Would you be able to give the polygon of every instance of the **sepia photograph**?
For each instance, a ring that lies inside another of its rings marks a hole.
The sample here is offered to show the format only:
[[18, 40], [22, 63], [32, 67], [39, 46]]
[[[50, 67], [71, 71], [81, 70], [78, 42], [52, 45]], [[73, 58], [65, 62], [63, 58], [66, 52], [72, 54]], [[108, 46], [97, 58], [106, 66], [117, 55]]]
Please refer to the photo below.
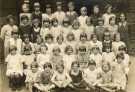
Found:
[[0, 92], [135, 92], [135, 0], [0, 0]]

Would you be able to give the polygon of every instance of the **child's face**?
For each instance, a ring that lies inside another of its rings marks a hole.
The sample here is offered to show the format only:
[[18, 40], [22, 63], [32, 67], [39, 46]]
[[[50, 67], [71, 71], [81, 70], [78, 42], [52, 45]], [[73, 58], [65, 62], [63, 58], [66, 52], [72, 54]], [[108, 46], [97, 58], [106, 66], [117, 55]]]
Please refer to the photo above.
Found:
[[106, 48], [106, 52], [108, 53], [112, 51], [111, 50], [110, 48]]
[[12, 25], [14, 25], [15, 22], [14, 19], [10, 18], [9, 20], [9, 24]]
[[29, 43], [29, 41], [30, 43], [29, 38], [25, 38], [25, 43]]
[[53, 24], [53, 26], [57, 27], [58, 26], [58, 22], [56, 21], [54, 21]]
[[81, 36], [80, 41], [84, 42], [88, 40], [87, 39], [86, 37], [82, 37]]
[[102, 66], [102, 70], [105, 72], [108, 72], [110, 69], [108, 65], [109, 64], [105, 64]]
[[117, 61], [118, 64], [121, 64], [123, 60], [122, 58], [118, 58]]
[[99, 53], [99, 51], [96, 47], [95, 49], [94, 47], [93, 52], [95, 55]]
[[38, 68], [34, 66], [32, 66], [31, 69], [33, 73], [37, 72]]
[[40, 36], [38, 38], [37, 36], [36, 42], [40, 44], [41, 42], [42, 44], [42, 40]]
[[110, 39], [110, 37], [109, 36], [105, 36], [104, 39], [104, 40], [109, 41]]
[[59, 55], [60, 53], [58, 49], [55, 49], [53, 52], [54, 55]]
[[62, 6], [58, 5], [60, 6], [57, 6], [57, 11], [62, 11]]
[[33, 25], [36, 27], [40, 26], [39, 25], [39, 20], [37, 19], [35, 19]]
[[51, 14], [52, 12], [51, 8], [46, 8], [46, 12], [47, 14]]
[[28, 24], [28, 19], [23, 19], [22, 22], [24, 25]]
[[50, 44], [54, 41], [50, 38], [49, 38], [45, 41], [49, 44]]
[[125, 17], [126, 18], [124, 14], [121, 14], [120, 16], [120, 20], [123, 21], [125, 21]]
[[40, 7], [34, 7], [35, 11], [40, 11]]
[[82, 7], [81, 11], [81, 15], [85, 16], [86, 14], [87, 16], [87, 9], [83, 9]]
[[103, 26], [104, 22], [103, 24], [103, 21], [98, 21], [98, 25], [101, 26]]
[[94, 35], [92, 40], [94, 41], [92, 42], [97, 42], [97, 37], [98, 36]]
[[44, 21], [43, 26], [48, 28], [50, 25], [50, 23], [49, 22], [45, 22]]
[[89, 65], [89, 70], [94, 71], [96, 67], [95, 65]]
[[63, 42], [63, 38], [61, 37], [57, 40], [58, 44], [62, 44]]
[[51, 70], [52, 69], [48, 66], [47, 66], [43, 69], [47, 72], [50, 72]]
[[72, 5], [71, 5], [67, 8], [69, 8], [69, 11], [73, 11], [74, 10], [74, 6]]
[[45, 47], [41, 47], [41, 53], [45, 54], [47, 52], [47, 48]]
[[15, 55], [16, 54], [16, 50], [12, 50], [11, 53], [11, 55]]
[[77, 64], [75, 64], [72, 66], [72, 70], [75, 72], [78, 72], [79, 70], [79, 68]]
[[73, 35], [69, 35], [67, 39], [70, 41], [71, 41], [75, 38], [74, 37]]
[[73, 29], [79, 29], [79, 23], [77, 22], [73, 24]]
[[58, 66], [57, 70], [59, 73], [63, 73], [64, 69], [62, 66]]
[[73, 53], [73, 48], [69, 48], [67, 51], [67, 54], [70, 55]]
[[22, 11], [25, 12], [29, 12], [29, 5], [27, 4], [23, 4], [22, 7]]
[[107, 12], [107, 13], [111, 13], [112, 11], [112, 7], [108, 7]]
[[116, 36], [116, 41], [119, 42], [120, 40], [120, 35], [118, 33]]
[[94, 11], [95, 14], [99, 13], [99, 8], [98, 7], [94, 7], [93, 11]]

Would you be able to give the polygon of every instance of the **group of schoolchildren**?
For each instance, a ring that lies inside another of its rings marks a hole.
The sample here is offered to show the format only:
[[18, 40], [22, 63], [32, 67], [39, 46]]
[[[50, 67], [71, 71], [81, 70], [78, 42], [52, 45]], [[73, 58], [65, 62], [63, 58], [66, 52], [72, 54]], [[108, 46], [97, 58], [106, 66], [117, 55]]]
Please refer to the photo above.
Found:
[[69, 10], [65, 13], [62, 9], [62, 3], [57, 1], [57, 11], [52, 14], [51, 5], [47, 4], [46, 7], [46, 12], [42, 13], [40, 10], [40, 5], [37, 1], [34, 4], [34, 11], [30, 14], [31, 18], [29, 20], [27, 5], [25, 4], [21, 7], [26, 11], [22, 13], [20, 19], [20, 26], [15, 25], [14, 19], [12, 15], [9, 15], [7, 18], [8, 24], [4, 25], [1, 30], [1, 37], [4, 41], [4, 47], [5, 61], [7, 64], [6, 76], [9, 78], [9, 86], [14, 90], [19, 90], [24, 84], [28, 88], [29, 92], [123, 92], [125, 91], [128, 78], [129, 66], [130, 62], [129, 59], [129, 55], [127, 54], [128, 40], [128, 25], [125, 14], [122, 12], [118, 18], [112, 11], [113, 6], [109, 5], [105, 6], [106, 10], [105, 14], [100, 14], [100, 9], [98, 5], [93, 6], [93, 14], [90, 16], [87, 15], [87, 9], [85, 6], [80, 9], [80, 17], [74, 10], [74, 6], [73, 2], [69, 2], [68, 5]]

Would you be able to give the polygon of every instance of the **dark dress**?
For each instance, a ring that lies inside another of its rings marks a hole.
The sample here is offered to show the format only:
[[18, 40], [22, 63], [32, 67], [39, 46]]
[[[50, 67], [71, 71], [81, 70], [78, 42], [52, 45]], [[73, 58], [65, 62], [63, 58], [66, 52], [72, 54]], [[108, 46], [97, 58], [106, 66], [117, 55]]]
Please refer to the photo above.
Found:
[[0, 38], [0, 63], [3, 63], [4, 61], [4, 42], [2, 38]]
[[112, 41], [110, 40], [108, 41], [104, 40], [102, 44], [103, 44], [103, 52], [105, 52], [106, 48], [108, 48], [112, 49]]
[[36, 28], [32, 27], [31, 34], [32, 38], [31, 38], [33, 43], [36, 43], [37, 36], [40, 35], [40, 27], [37, 28], [37, 30], [36, 32], [35, 30]]

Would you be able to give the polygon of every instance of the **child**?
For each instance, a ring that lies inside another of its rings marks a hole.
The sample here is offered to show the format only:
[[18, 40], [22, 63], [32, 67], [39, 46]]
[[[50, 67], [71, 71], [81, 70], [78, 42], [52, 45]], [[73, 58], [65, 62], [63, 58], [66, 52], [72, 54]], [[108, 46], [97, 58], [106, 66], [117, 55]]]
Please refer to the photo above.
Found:
[[63, 34], [63, 31], [61, 25], [59, 25], [58, 20], [57, 18], [53, 18], [52, 21], [52, 26], [51, 31], [53, 34], [54, 40], [56, 43], [56, 39], [58, 35]]
[[[67, 34], [69, 33], [71, 29], [70, 22], [68, 17], [65, 17], [63, 21], [62, 29], [63, 33], [64, 39], [66, 39]], [[65, 41], [67, 40], [63, 40]]]
[[118, 48], [122, 45], [126, 46], [124, 42], [122, 42], [120, 38], [120, 34], [118, 33], [114, 35], [114, 42], [112, 42], [112, 49], [116, 55], [118, 52]]
[[52, 12], [52, 8], [50, 4], [47, 4], [46, 7], [45, 11], [46, 9], [46, 13], [42, 14], [42, 19], [44, 19], [49, 18], [47, 19], [52, 20], [53, 16]]
[[66, 44], [64, 42], [64, 38], [62, 34], [59, 35], [59, 37], [58, 35], [56, 39], [57, 41], [55, 45], [56, 46], [58, 46], [61, 50], [61, 54], [64, 54], [64, 50], [66, 46]]
[[91, 16], [92, 21], [94, 26], [97, 26], [98, 24], [98, 20], [101, 16], [99, 6], [98, 5], [94, 5], [93, 8], [93, 12]]
[[117, 26], [115, 20], [116, 22], [116, 18], [115, 17], [111, 17], [109, 20], [109, 25], [107, 27], [108, 32], [109, 31], [111, 35], [111, 39], [114, 40], [114, 36], [118, 31], [118, 24]]
[[74, 52], [75, 54], [75, 45], [76, 47], [75, 35], [74, 36], [73, 32], [69, 32], [66, 37], [66, 45], [69, 45], [73, 47]]
[[72, 62], [74, 62], [76, 58], [75, 54], [74, 56], [74, 51], [72, 46], [68, 45], [65, 47], [65, 54], [63, 56], [64, 63], [66, 71], [69, 72], [70, 71]]
[[[84, 27], [84, 31], [87, 35], [88, 42], [90, 40], [91, 36], [94, 32], [95, 28], [92, 23], [92, 19], [89, 17], [87, 18], [86, 19], [86, 27]], [[83, 29], [82, 30], [83, 32]]]
[[103, 46], [103, 52], [106, 52], [106, 48], [110, 48], [111, 51], [112, 47], [112, 42], [110, 33], [107, 31], [105, 31], [103, 35], [103, 40], [102, 44]]
[[50, 28], [50, 22], [49, 18], [45, 18], [47, 19], [43, 19], [43, 21], [41, 29], [40, 34], [42, 38], [42, 39], [46, 40], [44, 39], [45, 37], [47, 34], [52, 34]]
[[[97, 84], [99, 88], [100, 86], [100, 91], [102, 92], [114, 92], [115, 90], [115, 86], [113, 76], [113, 74], [111, 70], [111, 66], [109, 62], [104, 62], [102, 65], [102, 70], [99, 74], [100, 76], [98, 80], [98, 84]], [[101, 91], [101, 90], [102, 90], [103, 91]]]
[[17, 90], [21, 88], [22, 87], [23, 79], [23, 75], [24, 77], [23, 72], [23, 63], [24, 61], [21, 55], [17, 54], [17, 50], [16, 46], [11, 46], [10, 49], [10, 54], [6, 57], [5, 61], [7, 64], [6, 76], [9, 78], [9, 85], [12, 89], [13, 90]]
[[55, 46], [57, 47], [54, 47], [52, 51], [52, 55], [50, 59], [50, 61], [52, 64], [54, 70], [56, 70], [56, 66], [58, 66], [60, 64], [64, 64], [63, 60], [63, 56], [61, 55], [61, 51], [59, 47]]
[[56, 92], [68, 92], [68, 87], [71, 82], [71, 79], [67, 72], [63, 69], [65, 69], [63, 64], [61, 64], [56, 67], [56, 71], [53, 76], [52, 79], [52, 81], [55, 85], [56, 86], [55, 89]]
[[113, 53], [110, 47], [106, 47], [105, 50], [106, 51], [102, 53], [103, 62], [109, 62], [111, 65], [113, 63], [115, 59], [115, 56], [114, 51]]
[[83, 28], [85, 25], [86, 27], [86, 20], [88, 16], [87, 15], [87, 8], [86, 7], [82, 7], [80, 10], [81, 15], [78, 17], [78, 19], [80, 23], [80, 27]]
[[66, 15], [69, 19], [71, 25], [76, 18], [77, 18], [78, 14], [77, 15], [76, 11], [73, 10], [75, 9], [74, 2], [70, 1], [68, 4], [68, 12], [67, 10]]
[[99, 70], [96, 68], [96, 62], [93, 60], [89, 60], [88, 64], [88, 68], [87, 68], [84, 70], [84, 74], [83, 75], [84, 79], [88, 85], [88, 86], [90, 89], [90, 91], [95, 92], [94, 90], [96, 90], [95, 87], [98, 82], [97, 83]]
[[12, 31], [17, 30], [18, 30], [18, 28], [15, 24], [15, 21], [13, 16], [12, 15], [8, 15], [7, 18], [7, 24], [2, 27], [1, 30], [1, 37], [4, 41], [4, 54], [6, 58], [9, 53], [9, 48], [8, 44], [10, 37], [11, 39]]
[[46, 47], [47, 45], [48, 49], [47, 53], [50, 54], [51, 54], [54, 46], [53, 42], [54, 44], [54, 39], [52, 34], [47, 34], [45, 37]]
[[123, 59], [124, 61], [124, 57], [123, 53], [121, 53], [116, 56], [116, 61], [113, 66], [113, 72], [114, 82], [117, 88], [117, 90], [122, 90], [122, 92], [125, 90], [126, 86], [127, 79], [126, 78], [126, 68], [127, 68], [124, 64]]
[[70, 73], [69, 73], [72, 80], [71, 84], [68, 86], [70, 86], [72, 91], [75, 92], [87, 92], [88, 90], [87, 89], [88, 85], [87, 84], [84, 80], [83, 77], [83, 73], [79, 68], [79, 63], [76, 61], [72, 63]]
[[33, 6], [34, 10], [32, 13], [32, 17], [31, 15], [32, 19], [32, 20], [36, 18], [38, 18], [41, 24], [42, 20], [42, 12], [40, 10], [40, 3], [39, 2], [35, 2]]
[[25, 40], [25, 42], [23, 42], [22, 49], [22, 54], [24, 58], [24, 63], [26, 67], [25, 68], [26, 70], [31, 68], [30, 67], [30, 66], [33, 61], [34, 61], [34, 57], [35, 57], [33, 53], [34, 49], [33, 48], [33, 44], [30, 42], [28, 37], [26, 37]]
[[22, 40], [23, 42], [26, 36], [28, 36], [30, 40], [32, 40], [31, 36], [31, 32], [32, 28], [30, 22], [29, 24], [29, 20], [28, 16], [24, 15], [22, 16], [21, 17], [21, 25], [19, 27], [19, 33], [20, 37]]
[[123, 13], [121, 13], [120, 16], [120, 20], [118, 24], [118, 32], [119, 32], [121, 36], [121, 41], [122, 39], [123, 43], [124, 41], [128, 49], [129, 41], [129, 26], [126, 19], [126, 15]]
[[36, 80], [37, 76], [39, 76], [38, 66], [37, 62], [33, 61], [35, 62], [32, 62], [30, 68], [27, 72], [26, 74], [26, 78], [25, 82], [26, 84], [26, 88], [28, 88], [29, 92], [36, 92], [36, 90], [37, 90], [35, 86], [34, 86], [37, 81], [37, 78]]
[[9, 48], [14, 45], [15, 46], [17, 47], [17, 53], [20, 54], [21, 54], [22, 42], [23, 41], [19, 38], [18, 33], [19, 32], [12, 32], [12, 36], [9, 40]]
[[106, 29], [104, 26], [104, 20], [102, 18], [98, 18], [98, 24], [95, 29], [95, 32], [98, 37], [99, 37], [99, 41], [103, 41], [103, 35]]
[[62, 9], [62, 2], [58, 1], [59, 2], [56, 2], [57, 7], [57, 11], [53, 14], [53, 18], [56, 18], [58, 20], [58, 24], [60, 24], [61, 25], [63, 21], [63, 20], [65, 17], [66, 16], [64, 11]]
[[103, 49], [102, 42], [97, 40], [99, 39], [98, 38], [96, 34], [92, 34], [91, 36], [91, 40], [89, 44], [91, 49], [96, 46], [99, 48], [100, 52], [102, 52], [102, 47]]
[[78, 41], [79, 41], [80, 33], [81, 33], [80, 26], [80, 22], [78, 20], [74, 20], [72, 25], [72, 29], [71, 30], [75, 36], [75, 40]]
[[40, 27], [40, 20], [38, 18], [34, 18], [32, 21], [32, 25], [31, 34], [32, 38], [31, 36], [32, 40], [32, 42], [35, 43], [37, 38], [37, 35], [41, 34], [40, 33], [41, 28]]
[[37, 55], [37, 61], [39, 65], [39, 69], [42, 70], [43, 69], [43, 65], [47, 62], [50, 62], [50, 54], [47, 53], [48, 49], [49, 48], [45, 45], [43, 43], [40, 47], [40, 54]]
[[96, 46], [92, 48], [90, 58], [91, 59], [95, 61], [97, 69], [98, 68], [100, 68], [102, 64], [102, 54], [101, 56], [99, 47]]
[[34, 86], [39, 90], [37, 91], [44, 92], [48, 92], [52, 91], [55, 86], [52, 82], [51, 80], [54, 72], [53, 72], [51, 63], [47, 62], [46, 62], [43, 67], [44, 69], [39, 75], [39, 77], [37, 77], [37, 84], [36, 82]]
[[108, 4], [105, 8], [106, 9], [106, 13], [104, 13], [102, 17], [103, 17], [104, 22], [104, 26], [108, 26], [109, 25], [109, 21], [111, 17], [116, 17], [116, 15], [112, 13], [112, 9], [113, 7], [112, 6]]

